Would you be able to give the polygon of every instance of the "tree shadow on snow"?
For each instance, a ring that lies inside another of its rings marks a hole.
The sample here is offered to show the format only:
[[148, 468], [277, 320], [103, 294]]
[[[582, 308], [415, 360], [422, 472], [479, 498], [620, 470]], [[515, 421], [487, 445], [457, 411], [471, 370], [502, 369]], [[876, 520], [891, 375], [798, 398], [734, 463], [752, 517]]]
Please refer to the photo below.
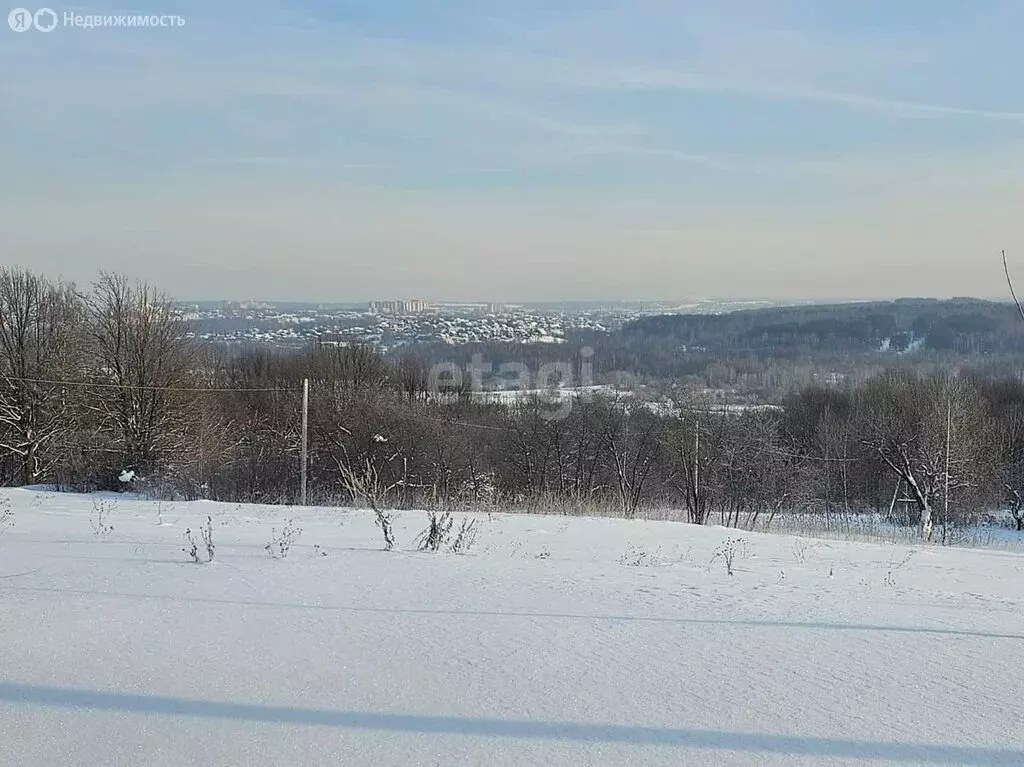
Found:
[[1021, 765], [1024, 752], [1006, 749], [790, 736], [679, 728], [666, 728], [626, 725], [491, 719], [474, 717], [413, 715], [274, 706], [195, 700], [163, 696], [81, 690], [0, 681], [0, 703], [119, 713], [192, 717], [302, 726], [319, 726], [398, 733], [470, 736], [706, 749], [799, 756], [823, 756], [942, 764]]

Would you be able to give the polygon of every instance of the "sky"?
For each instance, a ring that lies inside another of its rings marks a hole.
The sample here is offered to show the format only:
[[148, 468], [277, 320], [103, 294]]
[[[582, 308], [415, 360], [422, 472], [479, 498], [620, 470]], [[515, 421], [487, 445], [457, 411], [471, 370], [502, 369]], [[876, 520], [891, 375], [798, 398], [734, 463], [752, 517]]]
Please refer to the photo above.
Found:
[[1024, 61], [1024, 4], [1016, 0], [745, 0], [699, 1], [585, 0], [288, 0], [138, 0], [137, 4], [51, 5], [58, 15], [178, 14], [186, 24], [167, 27], [0, 31], [0, 265], [17, 264], [87, 285], [102, 270], [128, 273], [179, 298], [347, 301], [393, 298], [508, 301], [715, 298], [841, 299], [929, 296], [1005, 297], [1001, 248], [1024, 280]]

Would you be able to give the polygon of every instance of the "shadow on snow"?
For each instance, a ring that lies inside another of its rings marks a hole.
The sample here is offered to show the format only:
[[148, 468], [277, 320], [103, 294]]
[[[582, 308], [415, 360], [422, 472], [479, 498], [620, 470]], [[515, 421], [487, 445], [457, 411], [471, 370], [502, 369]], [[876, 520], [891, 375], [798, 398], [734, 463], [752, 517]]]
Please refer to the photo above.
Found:
[[1020, 765], [1024, 759], [1024, 752], [994, 748], [966, 747], [746, 733], [680, 728], [669, 728], [628, 725], [491, 719], [472, 717], [412, 715], [274, 706], [195, 700], [163, 696], [93, 691], [6, 682], [0, 682], [0, 701], [18, 705], [30, 705], [65, 709], [192, 717], [302, 726], [319, 726], [401, 733], [476, 736], [502, 738], [612, 743], [643, 746], [667, 746], [792, 755], [842, 757], [951, 764]]

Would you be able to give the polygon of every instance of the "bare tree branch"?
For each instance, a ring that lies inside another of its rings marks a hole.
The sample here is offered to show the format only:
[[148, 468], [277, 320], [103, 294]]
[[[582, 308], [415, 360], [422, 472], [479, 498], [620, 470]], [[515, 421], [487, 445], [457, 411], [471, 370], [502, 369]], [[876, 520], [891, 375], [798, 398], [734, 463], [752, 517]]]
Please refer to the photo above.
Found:
[[1024, 319], [1024, 307], [1022, 307], [1020, 302], [1017, 298], [1010, 275], [1007, 262], [1006, 251], [1002, 250], [1002, 260], [1004, 268], [1004, 271], [1010, 292], [1013, 299], [1023, 321]]

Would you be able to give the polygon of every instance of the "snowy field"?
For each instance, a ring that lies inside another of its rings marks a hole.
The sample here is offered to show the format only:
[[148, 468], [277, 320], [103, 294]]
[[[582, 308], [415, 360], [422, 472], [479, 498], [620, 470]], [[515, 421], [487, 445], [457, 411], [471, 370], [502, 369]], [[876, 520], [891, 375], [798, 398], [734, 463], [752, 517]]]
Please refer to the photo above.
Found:
[[[534, 516], [480, 516], [477, 543], [465, 554], [415, 552], [414, 541], [427, 522], [422, 511], [398, 515], [396, 550], [385, 553], [371, 512], [149, 501], [7, 489], [0, 497], [0, 765], [546, 764], [787, 765], [856, 764], [1024, 765], [1024, 554], [1016, 547], [982, 550], [805, 539], [658, 522]], [[197, 566], [183, 549], [185, 528], [196, 530], [211, 516], [215, 560]], [[273, 558], [264, 548], [291, 518], [301, 531], [285, 558]]]

